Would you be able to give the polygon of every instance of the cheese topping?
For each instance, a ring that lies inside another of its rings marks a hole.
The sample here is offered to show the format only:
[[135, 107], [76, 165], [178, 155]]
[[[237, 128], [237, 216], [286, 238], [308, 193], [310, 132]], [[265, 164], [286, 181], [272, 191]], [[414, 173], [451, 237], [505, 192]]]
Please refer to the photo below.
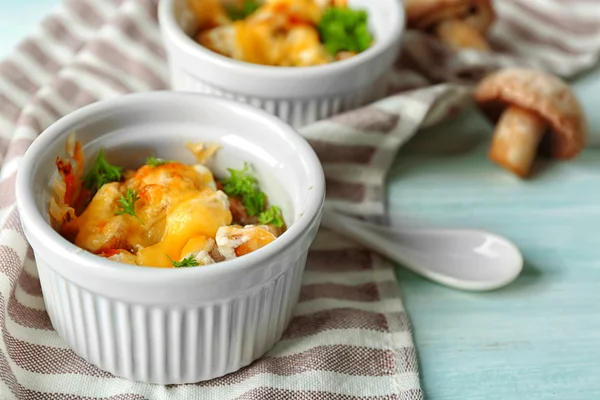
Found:
[[[49, 207], [52, 224], [62, 235], [81, 248], [115, 261], [137, 265], [170, 268], [207, 265], [249, 253], [273, 241], [281, 233], [282, 225], [272, 226], [245, 226], [231, 225], [235, 222], [230, 208], [235, 207], [237, 218], [247, 212], [240, 198], [230, 197], [219, 188], [224, 187], [222, 183], [217, 184], [211, 170], [202, 164], [188, 165], [173, 161], [165, 161], [154, 158], [145, 165], [134, 171], [110, 165], [101, 152], [87, 176], [83, 176], [83, 157], [79, 143], [74, 156], [70, 151], [71, 160], [58, 159], [56, 163], [61, 176], [53, 183], [54, 195]], [[199, 160], [207, 160], [218, 148], [213, 145], [198, 145], [189, 146]], [[243, 185], [254, 181], [246, 175], [238, 176], [237, 188], [257, 189]], [[108, 173], [112, 173], [115, 181], [98, 184]], [[266, 200], [258, 211], [266, 211], [268, 204]], [[260, 219], [246, 215], [245, 219]]]
[[[48, 209], [52, 226], [67, 239], [83, 249], [115, 261], [137, 265], [167, 268], [178, 268], [208, 265], [247, 254], [272, 242], [286, 229], [278, 206], [270, 206], [255, 177], [251, 176], [247, 166], [242, 170], [229, 169], [230, 176], [217, 183], [211, 170], [202, 164], [210, 159], [221, 146], [209, 143], [188, 144], [188, 148], [196, 157], [198, 164], [191, 165], [149, 157], [146, 165], [134, 170], [127, 170], [109, 163], [101, 149], [87, 174], [83, 174], [84, 161], [81, 144], [72, 140], [67, 141], [68, 159], [57, 158], [56, 165], [60, 176], [52, 184], [53, 193]], [[264, 226], [238, 226], [241, 221], [257, 222], [266, 221]]]
[[[210, 238], [215, 236], [219, 227], [231, 224], [232, 218], [227, 197], [222, 191], [217, 190], [212, 174], [206, 167], [190, 166], [179, 163], [168, 163], [154, 167], [146, 165], [140, 168], [129, 178], [122, 182], [114, 182], [103, 185], [97, 192], [83, 213], [71, 223], [76, 225], [75, 244], [95, 253], [101, 253], [115, 249], [135, 251], [135, 263], [139, 265], [147, 265], [159, 267], [172, 267], [170, 259], [179, 260], [183, 253], [205, 250], [206, 243]], [[118, 200], [128, 188], [137, 191], [138, 200], [134, 204], [136, 217], [124, 214], [117, 216]], [[124, 262], [131, 261], [128, 257]]]
[[234, 21], [228, 19], [224, 4], [214, 0], [189, 0], [190, 9], [197, 17], [199, 29], [196, 39], [200, 44], [216, 52], [235, 59], [252, 63], [275, 66], [307, 66], [331, 63], [338, 58], [330, 54], [322, 44], [317, 26], [325, 10], [329, 7], [346, 7], [346, 1], [312, 0], [264, 0], [257, 9], [245, 18]]

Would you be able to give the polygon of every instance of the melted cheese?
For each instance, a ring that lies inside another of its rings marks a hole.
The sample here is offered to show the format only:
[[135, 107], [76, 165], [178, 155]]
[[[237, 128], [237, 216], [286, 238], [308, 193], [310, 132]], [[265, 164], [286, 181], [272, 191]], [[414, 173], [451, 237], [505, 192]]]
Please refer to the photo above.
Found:
[[117, 201], [121, 196], [120, 183], [110, 183], [102, 186], [98, 191], [86, 209], [74, 222], [77, 225], [78, 233], [75, 239], [75, 244], [92, 252], [96, 253], [106, 251], [111, 249], [128, 248], [127, 237], [132, 224], [129, 224], [125, 215], [114, 215], [118, 205]]
[[306, 66], [323, 64], [332, 62], [333, 58], [329, 55], [321, 43], [316, 27], [322, 15], [323, 8], [313, 0], [267, 0], [259, 9], [245, 19], [208, 29], [201, 30], [197, 37], [197, 41], [204, 46], [221, 54], [243, 61], [259, 64], [277, 66]]
[[327, 63], [332, 60], [321, 44], [316, 26], [321, 17], [321, 11], [313, 0], [272, 0], [267, 2], [246, 20], [236, 22], [236, 49], [234, 57], [245, 61], [269, 65], [286, 66], [307, 66]]
[[[205, 251], [207, 256], [211, 249], [210, 242], [220, 227], [230, 225], [232, 220], [227, 197], [223, 192], [217, 190], [212, 173], [205, 167], [190, 166], [178, 163], [168, 163], [155, 167], [143, 166], [121, 183], [114, 182], [101, 187], [85, 210], [73, 223], [77, 225], [77, 235], [74, 243], [85, 249], [98, 254], [106, 253], [109, 258], [141, 265], [160, 267], [173, 267], [169, 257], [174, 260], [180, 260], [188, 253]], [[138, 218], [129, 214], [115, 215], [119, 208], [118, 200], [128, 189], [138, 190], [138, 199], [135, 203], [135, 212]], [[130, 256], [122, 252], [113, 252], [116, 248], [135, 253]], [[207, 262], [205, 255], [200, 255], [203, 260]]]
[[161, 241], [154, 245], [145, 248], [138, 251], [139, 264], [171, 267], [171, 262], [165, 255], [174, 260], [179, 260], [183, 248], [191, 238], [199, 236], [214, 237], [219, 227], [231, 224], [231, 214], [227, 205], [218, 199], [214, 190], [208, 189], [187, 198], [183, 196], [179, 198], [167, 213], [165, 230]]

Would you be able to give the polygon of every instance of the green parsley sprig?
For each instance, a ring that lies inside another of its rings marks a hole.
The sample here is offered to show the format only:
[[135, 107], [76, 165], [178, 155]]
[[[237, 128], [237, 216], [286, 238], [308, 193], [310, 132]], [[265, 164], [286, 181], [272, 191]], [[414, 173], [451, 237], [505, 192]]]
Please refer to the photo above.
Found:
[[167, 257], [175, 268], [195, 267], [200, 265], [193, 255], [191, 255], [185, 258], [180, 261], [175, 261], [171, 259], [168, 255], [166, 255]]
[[237, 170], [229, 168], [230, 177], [223, 180], [223, 190], [227, 195], [241, 198], [243, 204], [250, 216], [256, 216], [264, 209], [265, 205], [266, 196], [259, 188], [257, 179], [252, 174], [250, 164], [245, 163], [243, 169]]
[[121, 173], [123, 168], [121, 167], [111, 165], [105, 158], [103, 149], [100, 149], [96, 159], [92, 167], [83, 179], [84, 186], [89, 190], [96, 191], [105, 184], [108, 183], [120, 180], [122, 175]]
[[121, 209], [116, 212], [116, 215], [120, 215], [127, 214], [132, 216], [136, 218], [143, 226], [143, 222], [140, 220], [135, 211], [135, 202], [139, 199], [138, 192], [132, 189], [127, 189], [125, 195], [122, 195], [118, 200], [118, 204]]
[[276, 206], [272, 206], [264, 211], [260, 213], [258, 218], [260, 223], [264, 225], [274, 225], [278, 227], [282, 227], [284, 222], [282, 217], [281, 210]]
[[325, 11], [317, 27], [320, 35], [321, 41], [330, 54], [335, 55], [341, 51], [349, 51], [359, 53], [369, 48], [374, 38], [369, 31], [367, 22], [368, 18], [367, 12], [363, 10], [354, 10], [349, 8], [333, 7], [329, 7]]
[[147, 157], [146, 164], [153, 168], [165, 164], [175, 162], [171, 160], [166, 160], [160, 159], [152, 156], [148, 158]]
[[265, 193], [260, 190], [257, 178], [252, 173], [251, 167], [249, 163], [245, 163], [243, 169], [239, 170], [233, 169], [228, 169], [230, 176], [222, 180], [223, 186], [223, 190], [227, 195], [240, 198], [249, 216], [258, 216], [259, 220], [262, 224], [272, 224], [278, 227], [283, 226], [283, 221], [279, 208], [275, 206], [266, 209], [267, 201]]
[[241, 7], [231, 7], [226, 10], [228, 16], [232, 21], [241, 20], [245, 19], [251, 14], [255, 12], [261, 5], [261, 3], [257, 1], [253, 0], [244, 0]]

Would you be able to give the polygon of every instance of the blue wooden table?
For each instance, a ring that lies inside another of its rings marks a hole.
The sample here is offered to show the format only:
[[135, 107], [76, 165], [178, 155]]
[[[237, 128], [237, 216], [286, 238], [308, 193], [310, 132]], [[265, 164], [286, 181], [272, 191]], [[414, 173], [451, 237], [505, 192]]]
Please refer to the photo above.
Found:
[[564, 163], [539, 163], [535, 177], [526, 182], [517, 179], [486, 161], [492, 129], [478, 114], [472, 113], [435, 129], [421, 133], [399, 154], [389, 178], [389, 200], [398, 224], [404, 220], [436, 226], [481, 228], [499, 233], [511, 239], [522, 249], [526, 262], [522, 275], [511, 285], [498, 291], [486, 293], [465, 293], [438, 286], [403, 270], [398, 271], [406, 307], [412, 320], [422, 375], [422, 384], [428, 399], [484, 400], [503, 399], [600, 399], [600, 254], [600, 146], [596, 147], [600, 136], [600, 67], [575, 81], [575, 87], [591, 120], [592, 144], [576, 161]]
[[[399, 268], [398, 273], [407, 309], [412, 320], [420, 362], [423, 386], [428, 399], [477, 400], [600, 399], [600, 67], [575, 80], [575, 88], [589, 116], [592, 136], [590, 148], [576, 161], [565, 163], [538, 163], [535, 177], [524, 183], [486, 161], [486, 153], [492, 128], [475, 112], [460, 117], [450, 123], [422, 132], [399, 154], [389, 178], [389, 198], [391, 211], [397, 222], [453, 227], [474, 227], [493, 231], [511, 238], [523, 251], [526, 261], [524, 273], [509, 287], [490, 293], [466, 293], [441, 287]], [[0, 58], [12, 47], [58, 0], [1, 0], [0, 5]]]

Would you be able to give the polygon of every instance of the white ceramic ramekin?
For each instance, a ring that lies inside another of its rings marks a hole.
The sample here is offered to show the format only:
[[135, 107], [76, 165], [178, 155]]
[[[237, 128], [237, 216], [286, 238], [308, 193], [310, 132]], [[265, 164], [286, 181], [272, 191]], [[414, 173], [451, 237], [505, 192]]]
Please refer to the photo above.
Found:
[[385, 76], [392, 66], [399, 53], [401, 39], [405, 23], [404, 9], [402, 0], [349, 0], [349, 6], [367, 10], [371, 28], [376, 41], [371, 48], [352, 58], [322, 66], [300, 67], [278, 67], [258, 65], [237, 61], [211, 51], [196, 43], [190, 36], [194, 30], [194, 20], [186, 6], [188, 0], [160, 0], [158, 12], [161, 32], [169, 60], [172, 89], [205, 93], [233, 99], [251, 104], [279, 117], [294, 127], [299, 127], [367, 103], [382, 95], [385, 88]]
[[[237, 370], [263, 355], [281, 336], [288, 323], [299, 292], [308, 249], [318, 229], [325, 192], [323, 170], [312, 148], [291, 128], [267, 113], [237, 102], [196, 94], [172, 92], [151, 92], [125, 96], [89, 105], [61, 119], [46, 130], [29, 148], [20, 164], [17, 180], [17, 203], [25, 233], [34, 251], [47, 310], [53, 325], [62, 339], [79, 355], [104, 370], [132, 380], [163, 384], [187, 383], [211, 379]], [[273, 203], [281, 206], [289, 229], [274, 242], [259, 250], [234, 260], [197, 268], [165, 269], [132, 266], [107, 260], [82, 250], [61, 237], [48, 223], [49, 186], [56, 175], [55, 158], [65, 155], [65, 141], [72, 131], [82, 143], [88, 161], [103, 147], [110, 162], [132, 168], [142, 165], [149, 155], [192, 163], [194, 159], [185, 147], [186, 141], [210, 141], [222, 144], [212, 167], [216, 174], [225, 174], [227, 167], [241, 168], [246, 160], [254, 165], [263, 189]]]

